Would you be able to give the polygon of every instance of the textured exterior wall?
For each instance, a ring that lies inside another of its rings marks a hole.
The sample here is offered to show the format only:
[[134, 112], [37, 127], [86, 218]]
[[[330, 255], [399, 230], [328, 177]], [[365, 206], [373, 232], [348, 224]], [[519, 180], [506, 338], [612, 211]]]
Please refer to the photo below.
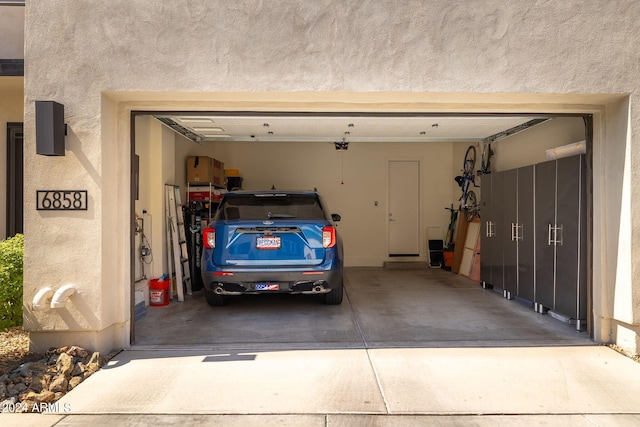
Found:
[[[640, 317], [640, 202], [638, 180], [640, 153], [635, 136], [640, 128], [637, 103], [640, 74], [639, 2], [632, 0], [606, 1], [456, 0], [281, 1], [175, 1], [135, 0], [128, 2], [41, 0], [26, 5], [25, 102], [26, 161], [32, 171], [25, 182], [26, 200], [42, 187], [88, 189], [91, 207], [86, 213], [46, 214], [25, 205], [26, 250], [25, 303], [44, 283], [55, 287], [71, 281], [80, 291], [68, 308], [35, 313], [26, 309], [25, 322], [34, 331], [61, 331], [57, 334], [35, 333], [36, 344], [63, 338], [67, 331], [81, 331], [102, 346], [126, 346], [129, 264], [129, 130], [128, 109], [137, 108], [177, 109], [236, 108], [313, 110], [462, 111], [594, 111], [598, 117], [594, 164], [594, 308], [597, 340], [616, 339], [615, 329], [630, 331], [629, 347], [637, 346]], [[51, 99], [64, 104], [69, 133], [65, 158], [35, 156], [34, 100]], [[622, 235], [630, 237], [611, 253]], [[620, 173], [619, 160], [626, 166]]]

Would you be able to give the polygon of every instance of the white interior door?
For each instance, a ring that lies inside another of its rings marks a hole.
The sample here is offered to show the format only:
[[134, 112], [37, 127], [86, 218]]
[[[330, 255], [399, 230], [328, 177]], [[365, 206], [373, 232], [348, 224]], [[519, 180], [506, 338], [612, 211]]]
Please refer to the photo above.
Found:
[[400, 161], [392, 160], [388, 165], [389, 210], [388, 214], [389, 228], [389, 256], [420, 256], [419, 233], [419, 161]]

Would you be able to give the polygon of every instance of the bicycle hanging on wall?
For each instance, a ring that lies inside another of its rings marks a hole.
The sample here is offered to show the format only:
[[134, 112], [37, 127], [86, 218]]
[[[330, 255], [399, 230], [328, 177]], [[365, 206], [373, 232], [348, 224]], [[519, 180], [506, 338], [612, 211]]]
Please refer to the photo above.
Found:
[[477, 172], [478, 176], [486, 175], [491, 173], [491, 159], [494, 153], [491, 147], [491, 142], [487, 142], [486, 139], [483, 143], [483, 149], [480, 168]]
[[455, 180], [461, 188], [462, 194], [459, 200], [460, 204], [459, 210], [463, 212], [465, 218], [468, 222], [472, 222], [476, 216], [479, 216], [480, 207], [474, 191], [470, 189], [471, 183], [475, 187], [480, 187], [475, 184], [475, 173], [476, 149], [474, 145], [469, 145], [465, 154], [463, 169], [463, 174], [455, 177]]

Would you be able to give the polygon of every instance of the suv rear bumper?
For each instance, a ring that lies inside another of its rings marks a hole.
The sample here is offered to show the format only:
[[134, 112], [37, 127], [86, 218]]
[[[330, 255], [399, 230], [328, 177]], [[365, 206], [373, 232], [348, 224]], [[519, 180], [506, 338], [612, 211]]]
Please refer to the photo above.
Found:
[[333, 289], [342, 285], [342, 270], [312, 271], [305, 273], [301, 272], [279, 272], [269, 271], [232, 273], [232, 275], [219, 275], [209, 271], [202, 271], [203, 282], [206, 289], [221, 295], [235, 295], [265, 293], [317, 294], [329, 293]]

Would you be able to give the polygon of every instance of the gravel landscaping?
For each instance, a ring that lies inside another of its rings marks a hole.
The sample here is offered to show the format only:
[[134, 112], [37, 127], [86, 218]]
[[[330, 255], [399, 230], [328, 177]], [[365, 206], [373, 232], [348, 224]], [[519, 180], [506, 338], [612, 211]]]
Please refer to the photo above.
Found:
[[115, 353], [105, 358], [98, 352], [91, 352], [79, 346], [67, 346], [49, 349], [44, 355], [29, 352], [29, 333], [24, 331], [21, 327], [14, 327], [0, 332], [0, 412], [43, 412], [42, 408], [50, 408], [52, 403], [57, 401], [91, 375], [99, 370]]

